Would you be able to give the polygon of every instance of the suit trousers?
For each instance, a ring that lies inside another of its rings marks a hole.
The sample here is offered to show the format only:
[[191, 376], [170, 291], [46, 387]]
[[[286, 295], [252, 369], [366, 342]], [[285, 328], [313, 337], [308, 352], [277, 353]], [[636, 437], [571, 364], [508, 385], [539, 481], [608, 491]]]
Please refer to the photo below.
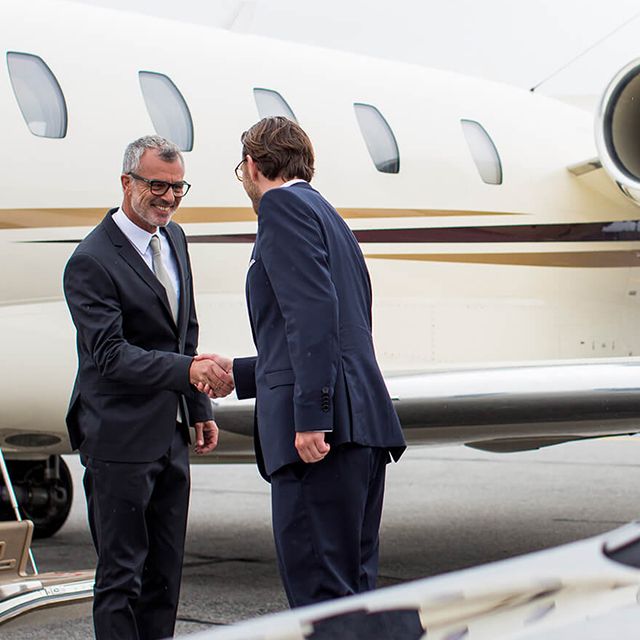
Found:
[[386, 467], [389, 457], [387, 449], [348, 444], [335, 447], [321, 462], [306, 464], [302, 462], [286, 465], [271, 475], [273, 529], [280, 572], [290, 607], [297, 607], [375, 589], [378, 568], [379, 530], [382, 510]]
[[180, 589], [190, 485], [188, 448], [183, 431], [179, 426], [169, 449], [160, 459], [146, 463], [126, 463], [102, 461], [94, 458], [84, 457], [85, 470], [84, 481], [90, 528], [98, 557], [94, 593], [93, 613], [96, 640], [151, 640], [173, 637]]

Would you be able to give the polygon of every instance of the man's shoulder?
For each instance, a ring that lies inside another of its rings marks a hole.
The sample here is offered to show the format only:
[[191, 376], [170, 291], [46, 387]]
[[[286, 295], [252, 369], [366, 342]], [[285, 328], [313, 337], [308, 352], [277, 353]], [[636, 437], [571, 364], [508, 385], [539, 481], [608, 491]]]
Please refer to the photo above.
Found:
[[307, 204], [315, 210], [319, 208], [323, 209], [326, 208], [335, 211], [335, 209], [331, 203], [317, 190], [305, 181], [280, 190], [289, 192], [295, 198]]
[[74, 253], [90, 253], [88, 254], [102, 253], [104, 249], [108, 237], [102, 225], [100, 224], [93, 229], [78, 245]]
[[315, 214], [321, 202], [326, 202], [322, 195], [312, 187], [308, 183], [304, 182], [285, 187], [271, 189], [263, 194], [259, 208], [259, 212], [268, 214], [272, 211], [284, 210], [292, 213], [296, 212], [305, 211], [309, 214]]
[[[90, 255], [95, 257], [99, 257], [105, 254], [113, 245], [107, 232], [107, 216], [86, 235], [80, 242], [73, 253], [73, 257], [80, 254]], [[109, 215], [113, 212], [111, 211], [106, 215]], [[115, 223], [111, 223], [115, 226]]]

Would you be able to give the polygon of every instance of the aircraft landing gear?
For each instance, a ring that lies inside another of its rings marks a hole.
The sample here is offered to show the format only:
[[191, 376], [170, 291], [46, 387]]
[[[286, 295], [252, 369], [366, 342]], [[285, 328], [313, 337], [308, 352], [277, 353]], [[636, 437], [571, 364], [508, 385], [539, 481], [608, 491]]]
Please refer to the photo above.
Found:
[[[21, 516], [34, 522], [34, 537], [39, 538], [49, 537], [59, 530], [66, 520], [70, 510], [73, 496], [72, 477], [66, 464], [60, 456], [51, 456], [46, 460], [31, 461], [19, 460], [7, 460], [7, 466], [20, 508]], [[0, 476], [0, 520], [11, 520], [15, 519], [10, 502], [8, 492]]]

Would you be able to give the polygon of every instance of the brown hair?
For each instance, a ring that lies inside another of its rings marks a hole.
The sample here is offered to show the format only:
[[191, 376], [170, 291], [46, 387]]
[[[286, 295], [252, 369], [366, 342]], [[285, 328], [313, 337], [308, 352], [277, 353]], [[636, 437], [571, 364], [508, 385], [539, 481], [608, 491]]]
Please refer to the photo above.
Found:
[[241, 141], [243, 145], [242, 154], [244, 159], [248, 154], [254, 160], [261, 173], [270, 181], [280, 177], [287, 181], [298, 177], [310, 182], [314, 173], [314, 154], [311, 142], [307, 135], [298, 124], [282, 116], [264, 118], [242, 134]]

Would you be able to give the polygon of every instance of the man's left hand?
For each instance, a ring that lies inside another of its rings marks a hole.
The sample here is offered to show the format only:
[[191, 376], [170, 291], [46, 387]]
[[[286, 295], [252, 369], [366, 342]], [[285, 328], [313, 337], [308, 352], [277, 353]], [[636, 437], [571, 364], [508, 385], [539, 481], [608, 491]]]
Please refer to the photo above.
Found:
[[216, 422], [212, 420], [209, 421], [199, 422], [194, 425], [196, 434], [196, 444], [194, 448], [195, 453], [199, 455], [203, 455], [210, 452], [215, 449], [218, 443], [218, 428]]

